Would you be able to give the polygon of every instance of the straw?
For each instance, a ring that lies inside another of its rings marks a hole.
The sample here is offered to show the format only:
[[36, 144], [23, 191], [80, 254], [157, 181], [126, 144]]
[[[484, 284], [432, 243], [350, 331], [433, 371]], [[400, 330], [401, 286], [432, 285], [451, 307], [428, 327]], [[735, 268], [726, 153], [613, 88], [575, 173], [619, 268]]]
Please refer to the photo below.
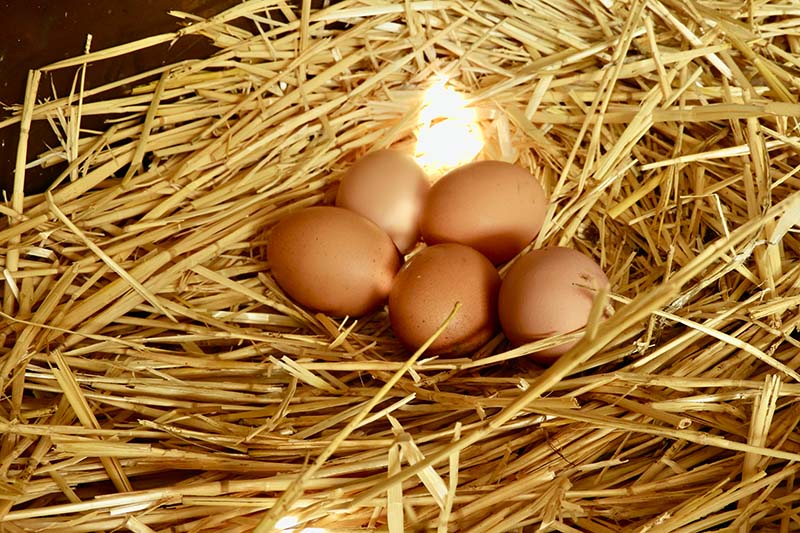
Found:
[[[723, 0], [712, 5], [671, 1], [476, 0], [299, 2], [247, 0], [209, 19], [175, 11], [179, 30], [64, 60], [31, 72], [24, 100], [0, 126], [20, 129], [14, 186], [0, 209], [0, 264], [4, 287], [0, 336], [0, 529], [11, 531], [292, 531], [309, 533], [371, 531], [622, 532], [791, 531], [796, 528], [798, 444], [800, 256], [800, 135], [798, 10], [781, 5]], [[332, 317], [300, 307], [273, 280], [266, 251], [270, 229], [288, 213], [332, 201], [340, 176], [362, 155], [386, 146], [414, 154], [427, 88], [444, 79], [468, 101], [485, 144], [479, 158], [501, 158], [528, 168], [549, 194], [545, 225], [529, 248], [563, 244], [593, 257], [609, 276], [611, 288], [599, 292], [585, 329], [513, 347], [499, 331], [484, 346], [455, 358], [408, 350], [393, 336], [385, 308], [363, 317]], [[216, 49], [209, 57], [173, 63], [98, 87], [83, 86], [93, 65], [186, 36], [202, 36]], [[46, 194], [22, 196], [27, 169], [56, 166], [57, 180]], [[75, 87], [59, 96], [38, 84], [41, 71], [72, 75]], [[61, 141], [54, 147], [29, 146], [28, 132], [33, 123], [50, 124]], [[548, 367], [528, 356], [538, 350], [574, 340], [573, 348]], [[106, 121], [96, 132], [78, 127], [89, 115]]]

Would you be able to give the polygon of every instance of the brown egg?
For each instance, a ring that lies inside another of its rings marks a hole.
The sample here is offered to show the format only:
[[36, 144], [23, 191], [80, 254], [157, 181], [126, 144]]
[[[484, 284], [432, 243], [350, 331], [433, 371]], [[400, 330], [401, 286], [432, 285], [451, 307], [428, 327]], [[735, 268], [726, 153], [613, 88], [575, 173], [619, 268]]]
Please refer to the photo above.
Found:
[[[519, 258], [508, 271], [501, 285], [498, 302], [500, 323], [507, 338], [514, 344], [518, 345], [582, 329], [586, 326], [595, 295], [595, 288], [608, 287], [608, 279], [600, 267], [593, 259], [578, 251], [561, 246], [534, 250]], [[533, 355], [541, 361], [551, 361], [571, 348], [576, 342], [570, 342], [537, 352]]]
[[425, 248], [410, 259], [397, 275], [389, 296], [389, 314], [392, 327], [399, 340], [411, 350], [416, 350], [443, 324], [457, 302], [461, 303], [460, 309], [446, 328], [429, 349], [431, 353], [445, 355], [460, 355], [475, 350], [490, 339], [497, 329], [496, 303], [500, 282], [499, 274], [487, 258], [473, 249], [459, 244], [443, 244]]
[[400, 257], [390, 237], [371, 221], [349, 210], [328, 206], [305, 208], [290, 214], [278, 222], [269, 235], [267, 243], [267, 254], [272, 274], [281, 288], [300, 305], [335, 316], [360, 316], [376, 309], [384, 303], [390, 291], [393, 279], [400, 266]]
[[395, 150], [379, 150], [365, 156], [352, 165], [342, 178], [336, 198], [336, 205], [352, 210], [368, 218], [388, 233], [400, 251], [407, 254], [419, 240], [419, 219], [423, 204], [430, 187], [429, 179], [411, 156]]
[[488, 257], [494, 264], [500, 264], [512, 258], [534, 239], [539, 232], [544, 222], [547, 200], [541, 184], [524, 168], [504, 162], [487, 160], [471, 163], [451, 171], [433, 185], [427, 199], [420, 222], [422, 236], [428, 244], [455, 242], [471, 246]]

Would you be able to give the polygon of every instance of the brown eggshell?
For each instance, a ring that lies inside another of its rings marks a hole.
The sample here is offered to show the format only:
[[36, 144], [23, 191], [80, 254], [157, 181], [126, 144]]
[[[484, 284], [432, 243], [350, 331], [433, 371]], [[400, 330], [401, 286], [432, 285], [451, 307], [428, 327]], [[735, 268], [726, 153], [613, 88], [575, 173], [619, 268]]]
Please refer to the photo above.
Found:
[[[608, 286], [608, 279], [600, 267], [593, 259], [578, 251], [561, 246], [534, 250], [519, 258], [508, 271], [501, 285], [498, 302], [500, 323], [506, 336], [513, 344], [518, 345], [579, 330], [586, 326], [596, 293], [594, 289]], [[570, 349], [576, 343], [570, 342], [540, 351], [533, 354], [538, 360], [551, 361]]]
[[390, 237], [371, 221], [349, 210], [328, 206], [318, 206], [300, 210], [285, 217], [272, 229], [267, 242], [267, 254], [272, 273], [279, 286], [295, 301], [305, 307], [335, 316], [361, 316], [381, 306], [388, 296], [394, 276], [400, 266], [400, 257]]
[[416, 350], [443, 324], [458, 301], [462, 306], [447, 327], [428, 349], [432, 354], [449, 355], [460, 355], [473, 351], [489, 340], [498, 329], [496, 311], [497, 298], [500, 282], [499, 274], [487, 258], [473, 249], [459, 244], [443, 244], [425, 248], [409, 260], [397, 275], [389, 297], [388, 309], [393, 330], [400, 341], [411, 350]]
[[547, 200], [542, 186], [527, 169], [505, 162], [489, 160], [474, 162], [451, 171], [433, 185], [427, 199], [420, 222], [422, 237], [429, 244], [452, 242], [462, 243], [474, 248], [485, 255], [495, 264], [503, 263], [516, 255], [537, 236], [544, 222]]
[[410, 251], [419, 240], [419, 220], [425, 198], [430, 188], [428, 177], [411, 156], [395, 150], [380, 150], [366, 155], [351, 166], [342, 178], [336, 198], [336, 205], [352, 210], [371, 220], [389, 234], [399, 250], [403, 253]]

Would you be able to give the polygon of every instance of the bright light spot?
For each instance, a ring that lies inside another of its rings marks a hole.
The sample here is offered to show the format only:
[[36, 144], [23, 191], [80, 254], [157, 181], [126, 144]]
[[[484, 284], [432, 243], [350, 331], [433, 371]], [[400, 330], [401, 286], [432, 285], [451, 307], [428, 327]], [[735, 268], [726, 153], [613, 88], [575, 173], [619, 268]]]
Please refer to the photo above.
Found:
[[283, 518], [279, 519], [275, 525], [275, 528], [280, 531], [293, 529], [299, 522], [299, 519], [295, 516], [284, 516]]
[[484, 142], [478, 123], [476, 109], [468, 108], [466, 100], [459, 92], [448, 86], [446, 79], [440, 79], [425, 92], [423, 105], [420, 114], [415, 157], [417, 161], [429, 175], [436, 176], [473, 160], [482, 150]]
[[[289, 515], [282, 518], [275, 524], [275, 531], [279, 531], [283, 533], [294, 533], [298, 530], [295, 529], [299, 522], [298, 517]], [[313, 528], [304, 528], [300, 530], [300, 533], [327, 533], [324, 528]]]

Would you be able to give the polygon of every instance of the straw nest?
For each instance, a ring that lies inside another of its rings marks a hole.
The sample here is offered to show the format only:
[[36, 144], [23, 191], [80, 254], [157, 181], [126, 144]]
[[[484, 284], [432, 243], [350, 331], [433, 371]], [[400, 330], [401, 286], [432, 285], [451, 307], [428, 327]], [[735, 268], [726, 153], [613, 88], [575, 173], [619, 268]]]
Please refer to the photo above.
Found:
[[[770, 2], [647, 0], [455, 0], [388, 2], [349, 0], [316, 10], [307, 1], [294, 13], [283, 0], [248, 1], [208, 21], [178, 13], [188, 25], [180, 32], [204, 35], [220, 49], [212, 58], [170, 65], [106, 87], [88, 88], [81, 81], [88, 64], [176, 38], [168, 34], [67, 60], [31, 73], [25, 102], [3, 126], [22, 128], [14, 195], [1, 206], [0, 240], [5, 288], [0, 333], [0, 529], [11, 532], [168, 531], [444, 531], [671, 532], [800, 530], [800, 494], [795, 489], [800, 457], [797, 312], [800, 296], [798, 222], [800, 81], [800, 8]], [[384, 312], [355, 321], [311, 315], [288, 300], [271, 279], [263, 247], [265, 232], [288, 211], [327, 200], [340, 172], [368, 150], [388, 146], [413, 147], [422, 93], [438, 76], [446, 76], [478, 111], [486, 143], [482, 157], [515, 161], [534, 170], [553, 199], [538, 246], [562, 243], [593, 255], [610, 275], [613, 290], [602, 297], [617, 309], [610, 320], [591, 323], [579, 344], [549, 369], [538, 366], [525, 355], [537, 347], [510, 349], [500, 335], [469, 358], [443, 359], [405, 352], [391, 335]], [[68, 162], [57, 185], [44, 195], [22, 197], [26, 161], [32, 166]], [[62, 144], [43, 154], [26, 154], [27, 126], [46, 119], [61, 135]], [[66, 68], [76, 76], [73, 94], [53, 98], [40, 74]], [[108, 117], [105, 131], [85, 131], [80, 118], [92, 115]], [[103, 97], [123, 82], [138, 87], [124, 98]]]

